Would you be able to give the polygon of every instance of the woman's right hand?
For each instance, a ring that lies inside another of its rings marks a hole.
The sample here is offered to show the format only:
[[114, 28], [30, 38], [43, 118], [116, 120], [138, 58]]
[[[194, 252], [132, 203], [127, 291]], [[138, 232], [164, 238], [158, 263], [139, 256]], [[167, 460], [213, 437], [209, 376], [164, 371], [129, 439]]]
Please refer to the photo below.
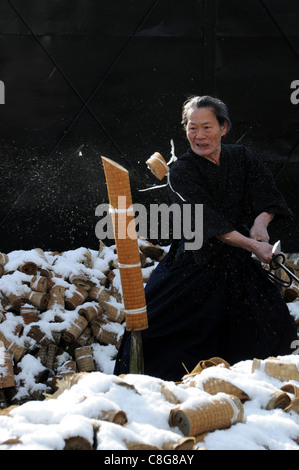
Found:
[[272, 252], [273, 248], [273, 246], [267, 242], [262, 242], [256, 241], [256, 243], [254, 243], [254, 246], [252, 251], [255, 256], [262, 262], [268, 264], [269, 264], [273, 256], [273, 254], [278, 254]]

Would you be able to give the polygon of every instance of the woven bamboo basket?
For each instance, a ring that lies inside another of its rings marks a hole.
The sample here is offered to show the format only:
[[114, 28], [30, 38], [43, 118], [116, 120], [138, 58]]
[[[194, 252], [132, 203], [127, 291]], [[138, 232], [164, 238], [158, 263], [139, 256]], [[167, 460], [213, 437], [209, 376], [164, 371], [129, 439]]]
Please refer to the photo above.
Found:
[[122, 286], [123, 300], [125, 308], [126, 328], [129, 331], [139, 331], [147, 328], [148, 324], [146, 304], [137, 238], [131, 192], [128, 170], [109, 159], [102, 157], [103, 164], [106, 178], [109, 200], [112, 213], [112, 219]]
[[18, 312], [20, 311], [23, 301], [26, 296], [22, 297], [24, 296], [17, 294], [13, 293], [9, 293], [6, 297], [8, 302], [7, 309], [11, 309]]
[[30, 291], [31, 292], [26, 292], [25, 295], [26, 299], [34, 306], [36, 307], [40, 310], [46, 310], [48, 305], [49, 297], [47, 293], [42, 292]]
[[284, 291], [283, 295], [286, 302], [293, 302], [299, 295], [299, 289], [297, 286], [293, 285], [292, 284], [289, 288], [285, 288]]
[[62, 336], [65, 342], [67, 343], [71, 343], [75, 341], [81, 334], [84, 331], [88, 324], [87, 320], [83, 317], [79, 315], [74, 321], [71, 325], [69, 329], [63, 331]]
[[91, 289], [88, 293], [90, 299], [98, 301], [101, 305], [101, 302], [108, 300], [109, 300], [110, 296], [110, 292], [106, 289], [103, 287], [93, 286]]
[[85, 346], [91, 338], [92, 336], [92, 330], [88, 325], [75, 341], [76, 347], [78, 347]]
[[37, 324], [33, 324], [27, 333], [28, 336], [32, 338], [39, 344], [42, 346], [47, 346], [51, 341], [49, 337], [42, 331], [41, 330], [39, 325]]
[[44, 366], [46, 365], [47, 357], [47, 348], [48, 347], [44, 346], [40, 348], [37, 354], [37, 356], [40, 360], [42, 365]]
[[65, 291], [65, 287], [60, 285], [53, 285], [50, 290], [49, 292], [49, 296], [48, 307], [47, 305], [48, 310], [56, 306], [60, 307], [63, 311], [65, 307], [65, 301], [64, 297]]
[[184, 375], [182, 379], [188, 379], [191, 377], [200, 373], [205, 369], [216, 366], [221, 365], [221, 366], [229, 369], [230, 368], [230, 364], [228, 362], [223, 359], [219, 357], [213, 357], [207, 360], [201, 360], [189, 374]]
[[163, 450], [172, 450], [179, 451], [188, 450], [192, 450], [194, 449], [195, 439], [194, 437], [184, 437], [186, 438], [182, 438], [177, 441], [171, 441], [163, 443], [163, 447], [162, 445]]
[[279, 390], [279, 391], [274, 392], [270, 398], [266, 406], [267, 411], [268, 410], [277, 409], [277, 408], [285, 410], [291, 403], [291, 399], [288, 394], [284, 391]]
[[18, 267], [18, 270], [26, 274], [31, 275], [36, 275], [38, 270], [38, 266], [35, 263], [31, 262], [26, 262]]
[[55, 286], [57, 282], [56, 278], [61, 278], [61, 275], [59, 275], [49, 270], [44, 269], [40, 270], [40, 272], [41, 275], [47, 278], [48, 290], [49, 291]]
[[70, 360], [64, 363], [60, 370], [60, 375], [63, 376], [70, 374], [76, 373], [77, 369], [76, 361]]
[[33, 322], [37, 322], [39, 319], [39, 315], [38, 308], [33, 306], [33, 305], [26, 304], [21, 306], [20, 313], [23, 319], [25, 324], [28, 324]]
[[209, 378], [203, 385], [203, 390], [212, 395], [215, 395], [220, 392], [235, 396], [242, 402], [249, 400], [248, 394], [238, 387], [232, 384], [228, 381], [218, 378]]
[[0, 341], [2, 341], [6, 350], [10, 352], [12, 354], [13, 358], [16, 363], [20, 361], [25, 354], [26, 354], [27, 350], [13, 342], [9, 341], [1, 331], [0, 334]]
[[135, 450], [133, 451], [140, 450], [148, 450], [152, 451], [157, 450], [163, 450], [160, 447], [146, 443], [137, 441], [132, 441], [124, 440], [125, 445], [126, 445], [128, 450]]
[[113, 321], [116, 322], [121, 323], [124, 321], [125, 317], [125, 313], [121, 308], [116, 306], [113, 304], [106, 301], [103, 301], [101, 304], [104, 309], [105, 314], [109, 321]]
[[112, 331], [109, 331], [109, 324], [106, 328], [105, 325], [101, 325], [98, 332], [97, 336], [97, 340], [106, 345], [113, 344], [118, 349], [120, 345], [121, 338], [118, 337], [118, 334]]
[[93, 443], [90, 442], [87, 438], [80, 436], [72, 436], [74, 437], [69, 437], [64, 440], [65, 444], [63, 450], [66, 451], [81, 451], [79, 450], [85, 451], [89, 451], [93, 450]]
[[275, 358], [269, 358], [265, 360], [254, 359], [252, 363], [252, 372], [257, 371], [255, 370], [260, 370], [264, 372], [268, 375], [272, 377], [276, 378], [282, 381], [286, 381], [291, 380], [299, 381], [299, 372], [295, 364], [291, 363], [282, 362]]
[[48, 279], [44, 276], [42, 276], [36, 275], [32, 277], [30, 284], [30, 288], [34, 291], [43, 292], [47, 292], [48, 284]]
[[14, 387], [15, 383], [14, 377], [13, 360], [11, 355], [6, 349], [5, 350], [4, 345], [0, 347], [1, 351], [1, 355], [3, 356], [3, 363], [1, 364], [0, 373], [0, 389], [8, 388], [10, 387]]
[[92, 347], [90, 346], [83, 346], [85, 347], [77, 348], [75, 351], [75, 355], [76, 361], [78, 368], [79, 371], [93, 371], [95, 370], [95, 366], [92, 354]]
[[299, 387], [291, 383], [288, 383], [281, 387], [281, 390], [288, 393], [288, 394], [292, 394], [293, 398], [292, 396], [291, 403], [283, 410], [287, 412], [291, 411], [294, 411], [299, 414]]
[[47, 346], [47, 357], [45, 366], [50, 369], [53, 369], [53, 365], [56, 357], [56, 354], [58, 347], [55, 343], [49, 343]]
[[82, 305], [88, 296], [88, 292], [80, 286], [76, 286], [76, 290], [72, 293], [71, 297], [66, 297], [65, 295], [65, 307], [69, 310], [74, 310], [80, 305]]
[[219, 429], [225, 429], [238, 422], [243, 422], [244, 413], [243, 406], [240, 400], [234, 396], [228, 395], [225, 397], [218, 397], [216, 396], [211, 400], [197, 409], [183, 409], [177, 408], [170, 411], [169, 422], [170, 426], [178, 426], [182, 433], [186, 436], [196, 436], [203, 433], [213, 431]]
[[79, 286], [86, 291], [89, 291], [93, 286], [94, 285], [89, 279], [86, 275], [80, 274], [82, 275], [70, 275], [69, 280], [72, 284]]
[[95, 317], [90, 323], [93, 335], [98, 341], [99, 339], [99, 337], [102, 325], [107, 323], [107, 320], [103, 317]]
[[146, 162], [148, 168], [154, 176], [156, 176], [161, 181], [168, 172], [168, 167], [166, 162], [162, 156], [159, 152], [155, 152]]
[[91, 322], [94, 318], [103, 314], [104, 310], [100, 305], [93, 305], [91, 306], [83, 307], [78, 310], [78, 314], [84, 317], [87, 321], [87, 322]]
[[4, 266], [4, 265], [8, 263], [9, 259], [8, 255], [4, 253], [0, 253], [0, 265]]
[[101, 411], [98, 415], [96, 419], [111, 422], [123, 426], [128, 422], [127, 416], [125, 412], [121, 410], [110, 410], [106, 411]]

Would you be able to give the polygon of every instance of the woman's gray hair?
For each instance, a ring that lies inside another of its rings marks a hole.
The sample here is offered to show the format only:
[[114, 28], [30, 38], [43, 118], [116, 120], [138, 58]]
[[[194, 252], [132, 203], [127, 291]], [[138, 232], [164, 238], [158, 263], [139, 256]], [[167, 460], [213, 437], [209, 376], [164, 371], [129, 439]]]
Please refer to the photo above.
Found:
[[192, 96], [184, 103], [182, 113], [182, 123], [185, 129], [187, 125], [188, 119], [188, 115], [189, 111], [194, 109], [203, 107], [206, 108], [210, 108], [213, 110], [218, 121], [221, 126], [226, 122], [227, 122], [228, 127], [227, 131], [228, 133], [232, 126], [227, 107], [222, 101], [216, 98], [209, 96]]

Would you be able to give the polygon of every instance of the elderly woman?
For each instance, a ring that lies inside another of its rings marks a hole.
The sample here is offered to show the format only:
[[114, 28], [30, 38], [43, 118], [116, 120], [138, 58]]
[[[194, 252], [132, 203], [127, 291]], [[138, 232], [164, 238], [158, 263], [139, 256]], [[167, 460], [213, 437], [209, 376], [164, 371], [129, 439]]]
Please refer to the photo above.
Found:
[[[274, 217], [288, 217], [293, 214], [288, 208], [282, 195], [277, 189], [272, 176], [258, 156], [242, 145], [222, 145], [222, 137], [226, 135], [231, 126], [227, 108], [220, 100], [207, 96], [190, 98], [183, 106], [183, 122], [190, 145], [189, 150], [171, 165], [170, 174], [169, 196], [170, 202], [180, 204], [203, 204], [203, 246], [194, 251], [185, 249], [185, 240], [173, 241], [169, 252], [156, 268], [146, 286], [149, 328], [142, 332], [144, 355], [144, 373], [167, 380], [180, 380], [186, 370], [191, 371], [199, 361], [219, 355], [231, 364], [244, 360], [292, 353], [292, 343], [296, 338], [296, 325], [277, 287], [268, 277], [260, 262], [270, 263], [273, 246], [269, 243], [268, 226]], [[115, 365], [115, 374], [129, 372], [130, 333], [126, 332]]]

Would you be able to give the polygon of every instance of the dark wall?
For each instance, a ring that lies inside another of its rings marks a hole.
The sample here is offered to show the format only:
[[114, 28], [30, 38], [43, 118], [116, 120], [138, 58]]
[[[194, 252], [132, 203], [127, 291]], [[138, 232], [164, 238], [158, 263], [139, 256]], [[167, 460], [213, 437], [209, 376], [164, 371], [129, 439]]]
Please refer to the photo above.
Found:
[[[97, 248], [95, 208], [108, 200], [100, 155], [114, 159], [129, 170], [132, 184], [133, 200], [148, 205], [152, 202], [163, 202], [165, 195], [164, 189], [142, 193], [137, 190], [158, 183], [146, 168], [145, 160], [157, 150], [168, 160], [170, 156], [170, 139], [174, 140], [176, 153], [180, 154], [186, 149], [187, 143], [180, 124], [182, 103], [191, 94], [215, 94], [228, 103], [234, 127], [225, 140], [231, 142], [241, 141], [258, 151], [276, 176], [277, 183], [298, 218], [299, 134], [298, 107], [290, 102], [291, 82], [299, 78], [299, 36], [296, 19], [299, 14], [298, 1], [260, 0], [190, 0], [186, 2], [166, 0], [25, 0], [0, 0], [0, 79], [5, 83], [5, 104], [0, 106], [0, 166], [1, 170], [0, 251], [7, 252], [16, 249], [29, 249], [38, 246], [45, 249], [62, 250], [85, 246]], [[297, 226], [290, 224], [284, 239], [284, 251], [299, 251]]]

